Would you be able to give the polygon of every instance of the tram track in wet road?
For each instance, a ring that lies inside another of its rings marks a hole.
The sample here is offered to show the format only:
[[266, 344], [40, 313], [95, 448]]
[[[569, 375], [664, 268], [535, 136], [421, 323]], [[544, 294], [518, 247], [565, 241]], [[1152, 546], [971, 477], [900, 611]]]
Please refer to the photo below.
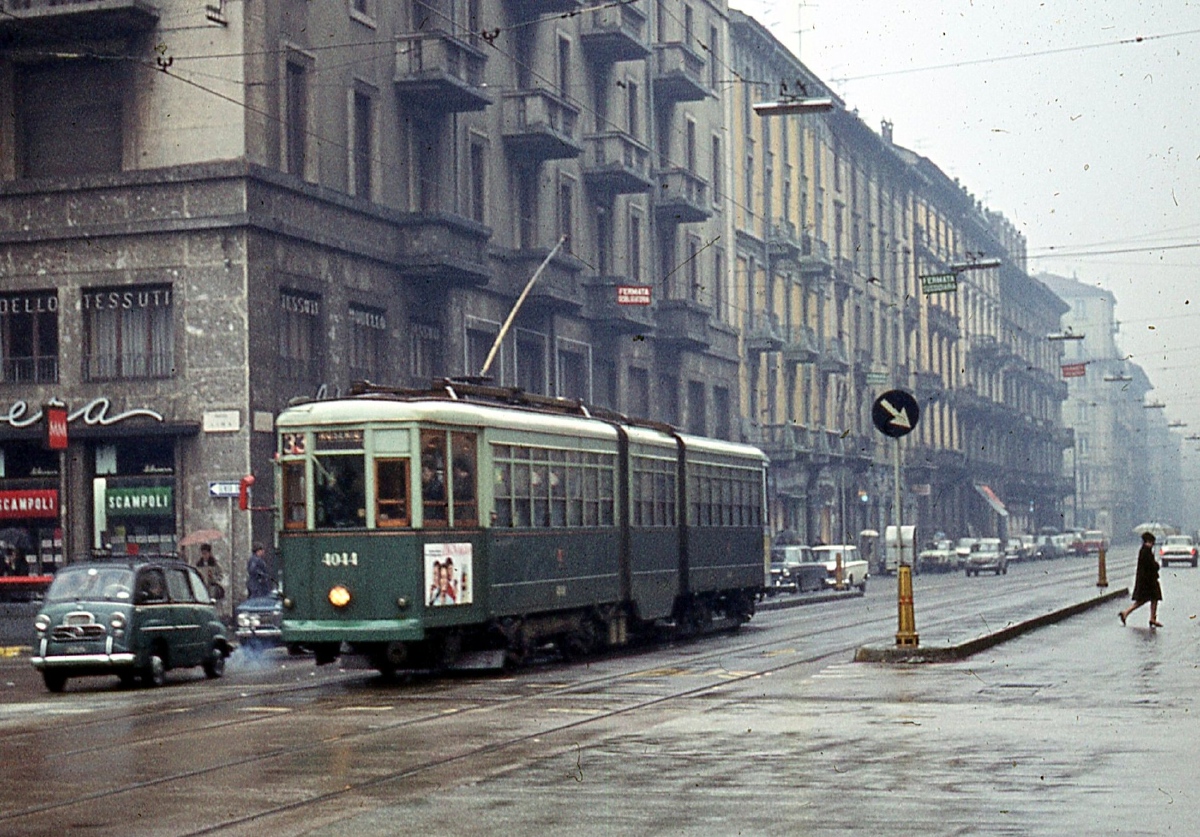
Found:
[[[659, 716], [708, 691], [808, 665], [814, 669], [847, 660], [859, 645], [889, 637], [897, 616], [884, 579], [875, 579], [870, 595], [825, 605], [764, 612], [741, 632], [594, 658], [582, 663], [535, 666], [510, 677], [423, 677], [396, 686], [351, 670], [314, 683], [274, 685], [248, 690], [245, 683], [182, 684], [130, 697], [169, 695], [164, 705], [136, 709], [118, 705], [97, 716], [39, 729], [10, 730], [3, 747], [8, 761], [23, 749], [36, 750], [39, 770], [26, 771], [6, 789], [0, 831], [11, 835], [60, 833], [63, 828], [86, 827], [94, 833], [117, 832], [130, 811], [154, 811], [156, 832], [174, 834], [300, 833], [315, 821], [334, 821], [352, 811], [447, 781], [459, 782], [519, 763], [531, 750], [572, 744], [636, 717]], [[995, 609], [1005, 597], [1018, 596], [1046, 582], [1079, 584], [1095, 569], [1075, 561], [1022, 565], [995, 583], [946, 577], [923, 579], [917, 590], [919, 627], [933, 634], [941, 624]], [[137, 769], [101, 771], [67, 787], [53, 781], [64, 763], [136, 764]]]

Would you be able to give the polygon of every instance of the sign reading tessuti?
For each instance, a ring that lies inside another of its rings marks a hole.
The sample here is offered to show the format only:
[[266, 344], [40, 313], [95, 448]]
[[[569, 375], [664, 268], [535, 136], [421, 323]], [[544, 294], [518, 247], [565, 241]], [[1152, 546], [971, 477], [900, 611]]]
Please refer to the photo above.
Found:
[[875, 401], [872, 408], [872, 420], [879, 431], [890, 437], [897, 438], [906, 435], [914, 429], [919, 419], [920, 409], [914, 397], [905, 391], [892, 389], [882, 394]]

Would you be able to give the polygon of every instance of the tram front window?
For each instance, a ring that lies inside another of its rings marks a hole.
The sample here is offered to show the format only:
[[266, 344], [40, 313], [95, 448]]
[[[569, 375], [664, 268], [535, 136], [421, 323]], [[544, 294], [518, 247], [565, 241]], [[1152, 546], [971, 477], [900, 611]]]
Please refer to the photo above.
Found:
[[314, 457], [314, 499], [316, 515], [316, 528], [323, 529], [361, 528], [366, 526], [365, 468], [363, 455], [327, 455]]

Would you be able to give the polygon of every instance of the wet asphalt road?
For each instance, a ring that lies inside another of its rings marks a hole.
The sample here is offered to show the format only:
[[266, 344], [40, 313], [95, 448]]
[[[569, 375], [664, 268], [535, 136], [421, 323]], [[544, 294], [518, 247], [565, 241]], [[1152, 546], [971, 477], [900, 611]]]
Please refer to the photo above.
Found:
[[[515, 677], [444, 678], [397, 685], [281, 657], [255, 667], [235, 665], [217, 685], [180, 672], [165, 689], [125, 691], [103, 681], [81, 681], [60, 697], [31, 692], [25, 670], [5, 664], [0, 713], [5, 782], [0, 785], [0, 833], [7, 834], [482, 834], [1120, 834], [1200, 834], [1200, 731], [1195, 696], [1200, 693], [1200, 572], [1183, 567], [1164, 570], [1163, 630], [1150, 631], [1144, 607], [1122, 628], [1111, 603], [954, 663], [904, 666], [850, 662], [855, 643], [885, 640], [895, 629], [894, 583], [877, 578], [863, 599], [762, 613], [739, 634], [589, 663], [530, 670]], [[1020, 566], [1003, 578], [924, 578], [917, 581], [918, 623], [924, 642], [996, 623], [1068, 576], [1068, 564]], [[1095, 596], [1087, 569], [1075, 565], [1064, 598]], [[1130, 562], [1110, 561], [1112, 584], [1126, 584]], [[989, 599], [954, 605], [983, 591]]]

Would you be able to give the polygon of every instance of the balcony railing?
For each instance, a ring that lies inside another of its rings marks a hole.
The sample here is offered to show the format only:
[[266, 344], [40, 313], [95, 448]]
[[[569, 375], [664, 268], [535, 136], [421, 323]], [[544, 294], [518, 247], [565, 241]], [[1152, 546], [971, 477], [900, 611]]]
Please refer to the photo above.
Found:
[[705, 79], [705, 59], [689, 45], [681, 42], [655, 44], [653, 85], [657, 97], [663, 102], [699, 101], [707, 98], [712, 93]]
[[649, 167], [650, 150], [624, 131], [609, 131], [586, 137], [587, 151], [583, 168], [584, 179], [594, 190], [610, 195], [642, 193], [650, 191], [654, 186]]
[[827, 274], [832, 268], [832, 263], [827, 242], [816, 238], [805, 232], [801, 237], [801, 243], [800, 266], [802, 271], [809, 273], [820, 273]]
[[575, 136], [580, 109], [559, 96], [545, 89], [536, 88], [505, 93], [503, 97], [502, 110], [503, 125], [502, 132], [505, 141], [516, 153], [538, 161], [573, 158], [580, 155], [584, 149]]
[[581, 36], [584, 48], [597, 59], [607, 63], [643, 59], [650, 54], [647, 39], [646, 15], [632, 2], [621, 2], [596, 8], [585, 16]]
[[159, 379], [173, 377], [175, 369], [173, 353], [121, 353], [88, 355], [83, 358], [83, 380], [90, 381], [140, 379]]
[[818, 361], [818, 366], [822, 372], [846, 372], [849, 368], [849, 362], [846, 348], [844, 342], [839, 338], [828, 338]]
[[477, 111], [491, 105], [493, 100], [483, 89], [483, 78], [486, 56], [483, 52], [444, 32], [431, 31], [397, 37], [394, 85], [399, 95], [428, 108], [447, 113]]
[[787, 261], [795, 261], [801, 254], [801, 241], [794, 224], [790, 221], [778, 217], [770, 226], [767, 237], [767, 242], [768, 253], [775, 259]]
[[656, 172], [657, 188], [653, 195], [656, 216], [660, 223], [691, 223], [703, 221], [710, 217], [712, 210], [708, 197], [707, 182], [685, 168], [674, 168]]
[[449, 213], [431, 212], [406, 214], [397, 224], [398, 259], [401, 265], [401, 271], [406, 277], [454, 286], [474, 286], [486, 284], [491, 276], [485, 249], [491, 232], [489, 228], [463, 217]]
[[4, 359], [0, 369], [0, 382], [7, 383], [56, 383], [58, 379], [58, 357], [10, 357]]
[[694, 349], [702, 349], [708, 346], [710, 342], [709, 327], [710, 311], [699, 304], [685, 300], [663, 300], [658, 303], [656, 310], [656, 320], [658, 327], [658, 339], [663, 342]]
[[784, 344], [783, 337], [778, 318], [775, 314], [759, 312], [754, 315], [746, 334], [745, 343], [747, 352], [765, 352], [778, 351]]
[[819, 354], [819, 349], [814, 330], [807, 325], [802, 327], [793, 327], [790, 335], [785, 341], [782, 351], [783, 360], [795, 363], [810, 363], [816, 360]]

